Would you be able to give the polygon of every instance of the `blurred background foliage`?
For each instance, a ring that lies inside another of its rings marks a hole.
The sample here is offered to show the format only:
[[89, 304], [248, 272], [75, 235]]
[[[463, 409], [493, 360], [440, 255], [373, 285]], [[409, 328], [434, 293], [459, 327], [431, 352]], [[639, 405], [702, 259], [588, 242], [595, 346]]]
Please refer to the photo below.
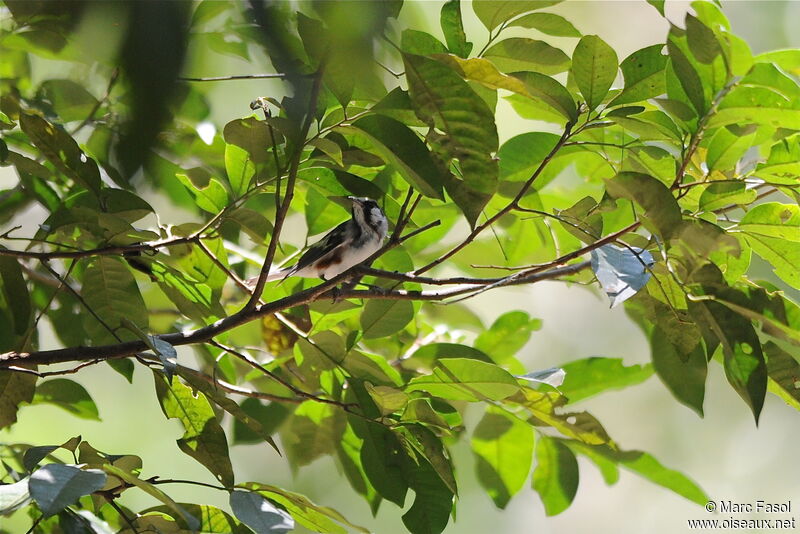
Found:
[[[275, 213], [273, 176], [300, 146], [318, 66], [326, 64], [314, 127], [330, 128], [342, 121], [341, 104], [353, 115], [382, 99], [388, 116], [419, 129], [425, 125], [424, 103], [398, 102], [385, 95], [401, 70], [441, 67], [412, 58], [404, 65], [382, 35], [408, 53], [423, 55], [449, 51], [462, 58], [483, 51], [504, 73], [523, 69], [516, 53], [486, 42], [487, 30], [497, 30], [468, 2], [461, 4], [465, 38], [441, 22], [443, 2], [298, 3], [163, 2], [3, 2], [0, 71], [4, 166], [0, 170], [2, 228], [20, 227], [2, 236], [44, 236], [61, 225], [58, 243], [82, 249], [193, 235], [254, 183], [262, 184], [242, 208], [225, 213], [218, 237], [205, 242], [240, 277], [259, 266]], [[642, 384], [593, 398], [589, 407], [619, 445], [650, 452], [665, 464], [691, 475], [713, 499], [782, 502], [797, 496], [794, 472], [787, 468], [798, 435], [795, 409], [769, 394], [757, 426], [718, 365], [709, 365], [704, 399], [672, 391], [705, 419], [678, 403], [652, 373], [650, 340], [635, 323], [645, 313], [631, 305], [632, 322], [621, 308], [610, 309], [585, 273], [572, 285], [555, 282], [490, 291], [453, 308], [422, 307], [427, 323], [387, 342], [380, 333], [361, 342], [373, 352], [397, 355], [416, 340], [468, 342], [514, 373], [561, 365], [595, 355], [622, 359], [630, 375], [617, 385]], [[431, 261], [480, 219], [481, 209], [497, 210], [531, 174], [530, 161], [515, 162], [518, 153], [540, 162], [562, 131], [563, 116], [471, 81], [468, 86], [495, 111], [496, 139], [482, 138], [482, 154], [499, 150], [500, 162], [478, 158], [450, 182], [435, 182], [442, 169], [409, 170], [401, 180], [383, 168], [383, 155], [365, 142], [339, 143], [354, 132], [343, 129], [311, 146], [316, 164], [299, 168], [300, 187], [288, 218], [279, 257], [289, 257], [307, 236], [324, 232], [347, 216], [344, 208], [327, 198], [336, 192], [381, 197], [390, 220], [396, 221], [409, 184], [425, 193], [412, 227], [440, 218], [444, 224], [382, 258], [377, 267], [407, 271]], [[579, 453], [580, 485], [548, 498], [547, 479], [523, 483], [514, 499], [502, 493], [518, 481], [487, 482], [480, 458], [502, 454], [493, 438], [516, 428], [505, 412], [461, 410], [472, 440], [445, 437], [461, 491], [447, 532], [586, 531], [674, 532], [690, 518], [707, 516], [701, 507], [630, 474], [598, 471]], [[60, 444], [79, 434], [98, 451], [141, 456], [145, 475], [214, 482], [205, 469], [171, 445], [186, 429], [165, 417], [163, 382], [160, 407], [144, 367], [118, 363], [120, 375], [92, 366], [71, 377], [91, 394], [92, 405], [66, 401], [62, 391], [55, 395], [61, 408], [48, 403], [47, 388], [19, 412], [19, 421], [0, 433], [5, 443]], [[256, 480], [302, 493], [376, 532], [403, 532], [399, 509], [386, 502], [376, 511], [375, 493], [352, 491], [344, 462], [323, 454], [340, 433], [338, 412], [307, 402], [293, 415], [281, 405], [243, 401], [275, 430], [290, 419], [294, 424], [278, 441], [289, 462], [243, 425], [225, 422], [235, 480]], [[238, 309], [242, 296], [206, 256], [188, 247], [155, 257], [127, 258], [150, 274], [133, 274], [123, 263], [106, 259], [75, 263], [68, 273], [91, 288], [93, 272], [117, 273], [121, 285], [158, 280], [142, 292], [142, 303], [116, 309], [96, 303], [104, 318], [122, 316], [157, 333], [210, 323]], [[537, 50], [534, 71], [544, 74], [563, 73], [581, 34], [598, 34], [620, 61], [641, 48], [664, 43], [672, 22], [684, 28], [688, 2], [547, 2], [541, 5], [572, 24], [535, 19], [503, 31], [506, 38], [534, 36], [568, 53], [562, 57], [552, 48]], [[518, 264], [548, 261], [587, 239], [538, 218], [528, 232], [520, 221], [502, 221], [499, 247], [489, 238], [455, 257], [440, 273], [457, 273], [476, 263]], [[800, 45], [791, 24], [800, 11], [792, 2], [734, 2], [723, 6], [732, 30], [756, 53]], [[542, 175], [539, 208], [566, 209], [596, 190], [609, 171], [589, 158], [549, 166]], [[33, 341], [40, 348], [116, 342], [95, 320], [73, 321], [80, 304], [68, 291], [59, 293], [49, 321], [42, 321]], [[272, 352], [314, 354], [274, 319], [263, 319], [229, 333], [236, 346], [265, 343]], [[348, 328], [367, 330], [355, 311], [318, 304], [296, 313], [319, 333], [348, 320]], [[179, 361], [210, 369], [216, 358], [227, 378], [241, 372], [215, 347], [178, 348]], [[210, 504], [230, 510], [226, 493], [194, 486], [169, 485], [169, 494], [175, 501]], [[768, 281], [798, 301], [790, 265], [780, 278], [754, 254], [747, 276]], [[535, 461], [574, 469], [558, 440], [538, 439]], [[399, 134], [373, 115], [355, 122], [361, 130], [389, 139]], [[119, 501], [133, 511], [160, 504], [146, 492], [126, 491]], [[0, 523], [4, 532], [23, 532], [31, 521], [21, 511]], [[216, 81], [189, 81], [194, 79], [279, 72], [282, 77]], [[714, 94], [694, 93], [683, 83], [686, 105], [706, 106]], [[203, 298], [189, 295], [186, 272], [204, 277]], [[315, 282], [294, 282], [270, 289], [269, 298], [291, 293]], [[674, 175], [675, 167], [644, 159], [647, 172]], [[32, 141], [44, 157], [7, 156]], [[688, 480], [677, 492], [701, 502], [705, 495]], [[564, 392], [582, 411], [581, 388], [566, 382]], [[437, 155], [451, 150], [450, 139], [426, 138]], [[499, 175], [499, 194], [489, 201], [484, 178]], [[581, 84], [562, 75], [556, 79], [591, 102]], [[31, 290], [34, 305], [43, 306], [48, 294], [44, 283]], [[730, 196], [706, 199], [706, 208], [727, 206]], [[517, 338], [508, 338], [498, 317], [513, 323]], [[20, 311], [7, 304], [8, 324], [20, 322]], [[269, 117], [249, 105], [264, 96]], [[269, 392], [285, 392], [263, 380], [255, 383]], [[439, 320], [450, 327], [446, 332], [430, 327]], [[419, 303], [402, 313], [421, 314]], [[435, 201], [446, 192], [454, 204]], [[767, 142], [745, 134], [748, 143]], [[48, 139], [58, 150], [47, 154]], [[149, 317], [135, 315], [146, 306]], [[541, 236], [556, 231], [558, 240]]]

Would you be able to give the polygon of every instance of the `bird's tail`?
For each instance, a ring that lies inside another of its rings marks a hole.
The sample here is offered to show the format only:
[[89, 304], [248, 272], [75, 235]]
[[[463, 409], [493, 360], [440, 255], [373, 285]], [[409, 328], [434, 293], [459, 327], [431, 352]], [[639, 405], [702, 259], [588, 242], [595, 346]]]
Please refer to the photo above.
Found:
[[[286, 277], [289, 271], [288, 269], [279, 269], [281, 270], [276, 270], [269, 273], [266, 278], [266, 282], [268, 282], [282, 279]], [[256, 285], [258, 281], [259, 276], [255, 276], [244, 281], [245, 285], [252, 290]]]

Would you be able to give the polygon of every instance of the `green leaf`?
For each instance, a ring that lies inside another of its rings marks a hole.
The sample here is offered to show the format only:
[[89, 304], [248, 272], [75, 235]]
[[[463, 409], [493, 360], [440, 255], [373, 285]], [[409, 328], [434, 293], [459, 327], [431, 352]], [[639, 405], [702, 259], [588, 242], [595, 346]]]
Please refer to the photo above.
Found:
[[106, 481], [106, 473], [96, 469], [82, 469], [76, 466], [52, 463], [44, 466], [33, 472], [30, 477], [29, 484], [30, 495], [36, 503], [44, 516], [49, 517], [75, 502], [81, 497], [92, 493], [102, 488]]
[[[160, 528], [164, 532], [173, 532], [157, 525], [139, 524], [139, 521], [163, 518], [162, 514], [171, 518], [182, 529], [178, 533], [199, 532], [206, 534], [251, 534], [251, 530], [230, 515], [216, 507], [205, 505], [181, 503], [176, 506], [180, 506], [181, 511], [175, 510], [168, 505], [158, 506], [144, 510], [139, 513], [139, 519], [133, 523], [143, 532], [147, 532], [151, 529]], [[187, 520], [189, 516], [197, 521]], [[126, 529], [125, 534], [130, 534]]]
[[245, 150], [254, 164], [264, 163], [271, 157], [270, 150], [273, 143], [282, 145], [283, 141], [275, 130], [277, 126], [287, 124], [278, 117], [274, 117], [269, 120], [258, 120], [254, 116], [241, 119], [236, 119], [227, 123], [223, 130], [223, 136], [226, 143], [238, 146]]
[[519, 37], [513, 37], [498, 42], [490, 47], [483, 55], [484, 58], [491, 60], [498, 69], [504, 72], [533, 71], [548, 75], [561, 73], [569, 69], [570, 59], [563, 51], [543, 41]]
[[486, 354], [480, 350], [464, 345], [453, 343], [429, 343], [414, 351], [410, 357], [412, 365], [418, 365], [432, 368], [436, 361], [442, 358], [467, 358], [492, 363], [492, 359]]
[[433, 374], [414, 377], [406, 387], [406, 391], [426, 391], [432, 394], [443, 398], [455, 400], [478, 401], [488, 399], [501, 400], [519, 391], [519, 387], [513, 376], [498, 366], [475, 360], [459, 358], [439, 360]]
[[774, 202], [768, 202], [754, 207], [747, 211], [737, 226], [737, 230], [748, 234], [779, 238], [791, 241], [800, 242], [800, 209], [797, 205]]
[[17, 421], [17, 413], [20, 403], [30, 403], [34, 397], [37, 378], [35, 375], [17, 371], [12, 371], [0, 370], [0, 429], [5, 428]]
[[751, 188], [747, 188], [745, 183], [728, 182], [716, 183], [712, 183], [704, 189], [700, 197], [699, 204], [700, 209], [704, 211], [709, 212], [734, 204], [746, 205], [754, 201], [757, 195], [756, 189]]
[[707, 26], [697, 18], [688, 13], [685, 18], [687, 38], [689, 48], [695, 58], [702, 63], [709, 64], [713, 62], [716, 57], [722, 54], [722, 48], [713, 30]]
[[316, 504], [303, 495], [270, 485], [249, 482], [236, 487], [257, 492], [271, 501], [281, 505], [293, 518], [296, 522], [314, 532], [337, 534], [346, 534], [347, 530], [341, 527], [340, 523], [360, 532], [367, 533], [368, 531], [362, 527], [350, 523], [342, 514], [330, 508]]
[[757, 128], [753, 125], [740, 129], [735, 129], [731, 126], [720, 128], [715, 132], [709, 144], [706, 159], [709, 170], [728, 171], [726, 170], [734, 169], [739, 161], [753, 144], [754, 138], [757, 132]]
[[[177, 372], [192, 388], [204, 394], [206, 398], [234, 417], [234, 436], [236, 432], [237, 424], [241, 424], [250, 432], [258, 436], [259, 441], [268, 443], [278, 452], [278, 448], [271, 436], [272, 432], [264, 428], [260, 420], [253, 417], [223, 392], [202, 378], [200, 373], [185, 367], [180, 367]], [[261, 406], [256, 399], [249, 398], [244, 401], [250, 400]], [[286, 412], [279, 412], [278, 417]]]
[[185, 431], [183, 437], [177, 440], [178, 447], [185, 453], [203, 465], [226, 487], [232, 486], [234, 478], [224, 431], [217, 421], [213, 410], [207, 398], [201, 393], [196, 394], [179, 380], [173, 380], [170, 385], [160, 372], [153, 371], [156, 391], [162, 410], [167, 417], [179, 419]]
[[[147, 331], [149, 327], [148, 313], [137, 284], [127, 265], [120, 259], [109, 256], [100, 256], [90, 260], [83, 274], [82, 296], [86, 304], [95, 314], [85, 313], [83, 319], [86, 330], [94, 344], [99, 345], [116, 343], [120, 341], [138, 339], [137, 334], [124, 327], [124, 321], [131, 321], [140, 331]], [[102, 319], [102, 324], [97, 318]]]
[[625, 82], [623, 91], [610, 102], [608, 106], [619, 106], [649, 99], [664, 94], [666, 90], [665, 68], [668, 60], [667, 56], [662, 54], [663, 45], [659, 44], [643, 48], [633, 53], [621, 62], [620, 66]]
[[685, 93], [698, 115], [702, 115], [706, 112], [707, 105], [703, 82], [700, 75], [681, 48], [676, 43], [674, 39], [670, 38], [667, 44], [667, 48], [672, 66], [681, 88]]
[[453, 495], [458, 495], [456, 482], [451, 461], [440, 438], [429, 429], [419, 424], [405, 424], [396, 431], [401, 436], [407, 445], [413, 448], [420, 457], [425, 459]]
[[785, 71], [796, 76], [800, 74], [800, 49], [787, 49], [785, 50], [778, 50], [765, 52], [755, 57], [755, 62], [774, 63]]
[[581, 33], [566, 19], [562, 16], [550, 13], [532, 13], [513, 20], [508, 26], [511, 27], [517, 26], [537, 30], [548, 35], [564, 37], [581, 37]]
[[800, 208], [794, 205], [772, 202], [755, 206], [746, 213], [736, 228], [739, 231], [743, 232], [746, 240], [756, 253], [770, 263], [774, 270], [776, 275], [794, 288], [800, 288], [800, 272], [797, 268], [800, 263]]
[[609, 389], [620, 389], [641, 383], [652, 375], [653, 369], [649, 364], [625, 366], [621, 358], [590, 357], [561, 365], [566, 375], [564, 382], [558, 389], [564, 396], [568, 397], [570, 403], [577, 402]]
[[80, 418], [100, 421], [97, 407], [89, 394], [83, 386], [71, 380], [63, 378], [54, 378], [37, 385], [33, 403], [49, 403], [60, 407]]
[[406, 53], [419, 55], [446, 54], [448, 50], [438, 39], [428, 33], [422, 31], [410, 29], [404, 29], [401, 35], [401, 50]]
[[796, 409], [800, 409], [800, 365], [794, 357], [772, 341], [768, 341], [763, 347], [764, 352], [767, 357], [767, 366], [769, 379], [768, 390], [779, 396], [788, 404], [792, 406]]
[[618, 463], [623, 467], [640, 475], [654, 483], [670, 490], [697, 504], [703, 505], [708, 502], [708, 495], [691, 480], [680, 472], [665, 467], [650, 454], [639, 451], [616, 451], [604, 445], [591, 447], [595, 452]]
[[577, 120], [577, 107], [572, 97], [565, 87], [551, 77], [535, 72], [517, 72], [512, 75], [523, 81], [526, 89], [533, 99], [540, 101], [555, 111], [571, 121]]
[[663, 329], [657, 325], [651, 333], [650, 338], [651, 353], [654, 367], [658, 375], [677, 400], [695, 411], [702, 418], [704, 414], [703, 407], [707, 369], [707, 363], [705, 353], [695, 337], [695, 347], [687, 351], [677, 345], [673, 344]]
[[225, 167], [229, 183], [232, 191], [235, 197], [240, 197], [248, 188], [256, 172], [254, 163], [251, 159], [249, 154], [245, 149], [233, 144], [226, 144], [225, 151]]
[[571, 71], [576, 83], [590, 110], [594, 109], [601, 104], [617, 75], [618, 63], [617, 55], [612, 48], [596, 35], [588, 35], [581, 38], [574, 51]]
[[532, 483], [533, 489], [538, 492], [544, 505], [547, 516], [557, 515], [567, 509], [572, 502], [577, 491], [579, 480], [579, 473], [577, 461], [573, 452], [560, 441], [541, 435], [536, 443], [536, 456], [537, 464], [533, 473]]
[[608, 193], [612, 196], [626, 198], [634, 201], [644, 209], [645, 222], [665, 239], [670, 239], [677, 230], [681, 222], [681, 209], [665, 184], [654, 178], [644, 174], [628, 172], [618, 173], [615, 178], [606, 181]]
[[730, 124], [754, 123], [796, 130], [800, 130], [800, 103], [796, 99], [788, 100], [782, 95], [770, 89], [763, 87], [739, 86], [731, 91], [721, 102], [716, 112], [707, 123], [707, 128], [711, 129]]
[[[360, 451], [360, 461], [367, 479], [374, 487], [379, 496], [399, 506], [403, 508], [408, 488], [408, 483], [404, 477], [401, 468], [407, 454], [402, 447], [397, 436], [386, 427], [371, 424], [350, 415], [349, 422], [355, 434], [363, 441]], [[368, 414], [371, 407], [373, 416], [378, 417], [380, 413], [368, 397], [369, 405], [364, 401], [358, 402]]]
[[513, 137], [505, 142], [498, 151], [499, 167], [499, 176], [502, 181], [524, 182], [528, 180], [534, 171], [557, 144], [559, 136], [551, 133], [541, 132], [528, 132]]
[[355, 121], [351, 126], [339, 127], [338, 131], [363, 136], [386, 163], [392, 165], [408, 183], [427, 196], [439, 199], [443, 199], [442, 173], [435, 164], [430, 152], [420, 138], [406, 126], [400, 122], [391, 118], [378, 115], [371, 115]]
[[428, 399], [424, 398], [416, 398], [409, 401], [401, 416], [401, 421], [408, 422], [417, 422], [427, 426], [444, 430], [450, 430], [450, 426], [447, 422], [432, 406]]
[[530, 471], [532, 460], [534, 441], [533, 427], [501, 409], [490, 406], [474, 430], [471, 442], [472, 451], [475, 458], [478, 481], [492, 499], [498, 508], [504, 509], [512, 497], [523, 487]]
[[[121, 468], [111, 464], [104, 464], [102, 467], [103, 471], [118, 478], [133, 487], [137, 487], [152, 497], [168, 506], [172, 510], [182, 517], [187, 524], [190, 530], [197, 530], [200, 524], [198, 520], [190, 515], [177, 503], [170, 497], [156, 486], [147, 481], [141, 479], [127, 470]], [[156, 376], [158, 381], [158, 374]]]
[[751, 409], [757, 424], [762, 407], [767, 385], [767, 370], [759, 339], [749, 320], [719, 303], [708, 300], [703, 300], [690, 304], [690, 310], [701, 328], [706, 330], [706, 336], [713, 336], [722, 344], [725, 373], [729, 382]]
[[488, 330], [483, 331], [476, 339], [474, 343], [475, 348], [489, 355], [496, 362], [502, 364], [510, 361], [515, 355], [529, 340], [532, 332], [540, 329], [542, 323], [540, 319], [531, 319], [527, 312], [517, 311], [511, 311], [503, 314], [498, 317]]
[[84, 154], [75, 141], [63, 130], [51, 124], [39, 116], [27, 113], [20, 113], [20, 127], [27, 134], [31, 141], [41, 152], [58, 170], [71, 179], [94, 193], [98, 194], [101, 187], [101, 180], [99, 170], [96, 162]]
[[308, 141], [308, 145], [315, 147], [328, 156], [340, 167], [344, 166], [342, 151], [340, 146], [335, 142], [328, 138], [319, 137]]
[[271, 402], [266, 405], [254, 398], [248, 398], [240, 403], [241, 409], [253, 420], [257, 421], [262, 428], [256, 431], [254, 426], [238, 418], [233, 423], [233, 431], [232, 438], [234, 444], [248, 444], [259, 443], [265, 440], [265, 436], [271, 436], [278, 429], [291, 413], [291, 409], [278, 402]]
[[442, 7], [440, 14], [440, 25], [450, 52], [464, 58], [468, 57], [473, 45], [467, 38], [463, 26], [460, 2], [459, 0], [448, 0]]
[[472, 5], [474, 11], [478, 18], [489, 31], [493, 30], [502, 23], [515, 17], [521, 14], [555, 5], [563, 0], [515, 0], [509, 1], [505, 0], [501, 1], [493, 0], [473, 0]]
[[498, 150], [498, 139], [493, 113], [482, 100], [456, 72], [437, 61], [404, 53], [403, 58], [409, 85], [409, 93], [417, 116], [431, 127], [437, 128], [446, 135], [441, 142], [441, 149], [452, 159], [458, 161], [465, 186], [477, 192], [491, 194], [495, 191], [497, 180], [497, 166], [492, 156]]
[[190, 175], [178, 173], [176, 177], [190, 192], [195, 198], [198, 207], [212, 214], [216, 214], [223, 210], [227, 205], [229, 200], [228, 193], [225, 188], [219, 180], [215, 178], [209, 178], [207, 184], [203, 185], [194, 182]]
[[344, 430], [345, 421], [341, 410], [328, 404], [319, 403], [309, 400], [299, 405], [290, 418], [281, 435], [283, 444], [291, 461], [293, 466], [306, 466], [323, 455], [332, 454], [335, 450], [335, 445], [339, 440]]
[[666, 15], [664, 10], [666, 0], [646, 0], [648, 4], [652, 5], [662, 16], [662, 17]]
[[414, 502], [407, 512], [402, 516], [403, 523], [411, 534], [440, 534], [446, 526], [453, 506], [453, 494], [444, 483], [428, 462], [420, 462], [416, 464], [406, 462], [404, 475], [411, 480], [411, 486], [414, 490], [415, 496]]
[[8, 323], [8, 330], [14, 334], [15, 340], [8, 347], [0, 341], [0, 347], [4, 349], [25, 348], [12, 346], [17, 344], [17, 340], [23, 341], [33, 320], [33, 310], [31, 304], [31, 299], [26, 282], [23, 276], [21, 265], [16, 258], [4, 256], [0, 258], [0, 306], [14, 311], [4, 318]]
[[404, 409], [409, 401], [409, 396], [401, 390], [387, 386], [373, 386], [367, 382], [365, 385], [367, 391], [372, 398], [376, 405], [384, 416]]
[[374, 339], [386, 337], [401, 330], [413, 319], [415, 314], [413, 305], [410, 301], [400, 300], [369, 299], [365, 306], [360, 319], [361, 328], [365, 339]]
[[86, 89], [83, 85], [67, 79], [50, 79], [43, 82], [39, 90], [40, 96], [51, 103], [54, 111], [63, 122], [87, 119], [98, 101]]
[[236, 517], [248, 526], [257, 534], [284, 534], [294, 529], [295, 523], [290, 514], [276, 507], [258, 493], [242, 491], [233, 491], [230, 495], [230, 506]]

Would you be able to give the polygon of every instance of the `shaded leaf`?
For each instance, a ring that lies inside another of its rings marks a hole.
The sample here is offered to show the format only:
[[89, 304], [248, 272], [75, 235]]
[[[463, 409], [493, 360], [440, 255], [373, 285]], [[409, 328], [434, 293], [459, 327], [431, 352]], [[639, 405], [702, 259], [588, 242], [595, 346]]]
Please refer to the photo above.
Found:
[[578, 465], [574, 453], [560, 441], [541, 435], [537, 441], [536, 448], [536, 455], [537, 463], [533, 473], [532, 486], [539, 494], [545, 508], [546, 515], [550, 516], [559, 514], [569, 507], [577, 491], [579, 479]]
[[17, 413], [20, 403], [24, 402], [30, 403], [34, 397], [35, 387], [37, 381], [37, 377], [31, 374], [15, 371], [0, 370], [0, 428], [4, 428], [12, 424], [17, 421]]
[[490, 194], [495, 191], [497, 178], [497, 166], [491, 155], [498, 149], [498, 139], [493, 113], [483, 101], [456, 72], [437, 61], [405, 53], [403, 58], [409, 85], [409, 93], [417, 115], [430, 127], [435, 127], [447, 135], [441, 139], [441, 147], [450, 158], [459, 162], [464, 184], [477, 192]]
[[53, 378], [37, 385], [33, 403], [49, 403], [60, 407], [80, 418], [100, 421], [97, 407], [89, 394], [83, 386], [71, 380], [63, 378]]
[[29, 484], [30, 495], [37, 504], [45, 517], [52, 515], [72, 504], [79, 498], [92, 493], [102, 488], [106, 480], [106, 473], [96, 469], [81, 469], [75, 465], [54, 464], [56, 463], [43, 466], [31, 474]]
[[[90, 260], [83, 274], [82, 295], [84, 300], [94, 313], [83, 313], [83, 320], [86, 331], [95, 345], [111, 344], [127, 340], [138, 339], [138, 335], [123, 326], [128, 320], [141, 331], [147, 331], [149, 327], [149, 319], [147, 309], [136, 282], [127, 265], [121, 259], [108, 256], [100, 256]], [[104, 321], [101, 323], [94, 314]]]
[[232, 491], [230, 497], [230, 506], [236, 517], [252, 529], [257, 534], [284, 534], [295, 528], [295, 523], [290, 514], [276, 507], [258, 493], [241, 491]]
[[474, 44], [468, 41], [463, 27], [460, 0], [449, 0], [441, 7], [440, 18], [440, 25], [450, 52], [464, 58], [468, 56]]
[[154, 372], [154, 376], [156, 391], [162, 410], [167, 417], [178, 419], [184, 428], [184, 436], [176, 441], [180, 449], [203, 465], [221, 482], [226, 486], [233, 485], [233, 472], [229, 457], [227, 443], [224, 432], [216, 419], [214, 412], [205, 396], [199, 393], [195, 395], [190, 388], [177, 379], [169, 385], [159, 373]]
[[360, 322], [364, 337], [368, 339], [374, 339], [386, 337], [404, 328], [414, 318], [414, 310], [413, 305], [410, 301], [402, 300], [369, 299], [367, 302], [361, 315]]
[[644, 208], [647, 221], [665, 239], [669, 239], [680, 226], [681, 218], [681, 210], [668, 188], [661, 182], [650, 176], [638, 173], [625, 172], [618, 174], [613, 180], [606, 180], [608, 194], [613, 196], [627, 198], [634, 201]]
[[707, 369], [707, 362], [704, 350], [696, 338], [694, 348], [686, 351], [679, 345], [674, 345], [661, 327], [657, 325], [651, 333], [650, 338], [651, 351], [654, 369], [658, 375], [678, 401], [692, 409], [702, 418], [704, 414], [703, 407]]
[[475, 457], [478, 481], [487, 492], [498, 508], [504, 509], [510, 500], [523, 486], [528, 477], [532, 461], [534, 438], [533, 428], [519, 419], [498, 408], [489, 407], [473, 432], [471, 443], [472, 452]]

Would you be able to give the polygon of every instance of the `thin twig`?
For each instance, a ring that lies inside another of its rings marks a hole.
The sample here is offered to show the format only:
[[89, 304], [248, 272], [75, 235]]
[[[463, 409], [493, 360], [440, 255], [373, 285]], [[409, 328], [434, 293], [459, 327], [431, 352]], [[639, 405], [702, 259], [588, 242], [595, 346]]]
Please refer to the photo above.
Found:
[[283, 79], [287, 77], [287, 74], [279, 73], [267, 73], [265, 74], [230, 75], [226, 76], [202, 77], [178, 77], [178, 81], [197, 82], [205, 82], [224, 81], [235, 80], [258, 79]]
[[703, 138], [708, 121], [713, 116], [724, 97], [739, 84], [740, 79], [736, 78], [729, 81], [717, 94], [713, 100], [707, 112], [700, 119], [697, 126], [697, 130], [691, 136], [689, 145], [683, 156], [681, 164], [676, 174], [676, 176], [671, 188], [675, 188], [679, 186], [690, 161]]
[[129, 526], [136, 534], [140, 534], [140, 532], [135, 526], [133, 522], [115, 501], [111, 496], [104, 495], [106, 500], [124, 520]]
[[293, 156], [290, 161], [286, 185], [286, 190], [283, 201], [276, 215], [273, 225], [273, 230], [263, 264], [252, 294], [250, 298], [243, 308], [251, 311], [256, 305], [264, 288], [277, 248], [284, 222], [288, 212], [294, 193], [294, 188], [304, 144], [314, 118], [318, 103], [318, 98], [320, 93], [324, 66], [320, 67], [314, 78], [311, 90], [309, 106], [305, 119], [297, 138]]
[[200, 486], [208, 488], [220, 490], [225, 491], [229, 491], [229, 489], [222, 486], [215, 485], [199, 481], [182, 479], [161, 479], [155, 476], [145, 480], [150, 484], [154, 485], [165, 484], [184, 484]]

